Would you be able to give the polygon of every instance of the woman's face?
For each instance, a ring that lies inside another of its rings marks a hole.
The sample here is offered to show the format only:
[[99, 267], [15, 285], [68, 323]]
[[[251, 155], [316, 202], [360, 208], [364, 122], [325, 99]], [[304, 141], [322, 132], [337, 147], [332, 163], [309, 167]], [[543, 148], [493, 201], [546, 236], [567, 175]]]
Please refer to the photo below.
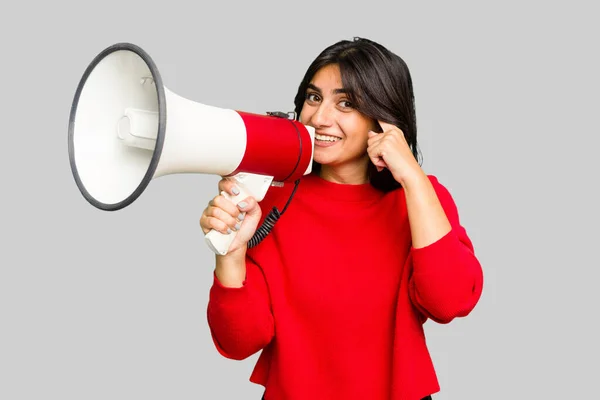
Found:
[[374, 128], [374, 121], [354, 109], [344, 91], [338, 64], [330, 64], [317, 71], [310, 83], [307, 90], [305, 100], [299, 120], [304, 124], [315, 128], [315, 141], [314, 160], [320, 164], [335, 167], [341, 166], [358, 167], [364, 172], [369, 161], [366, 151], [367, 147], [368, 131]]

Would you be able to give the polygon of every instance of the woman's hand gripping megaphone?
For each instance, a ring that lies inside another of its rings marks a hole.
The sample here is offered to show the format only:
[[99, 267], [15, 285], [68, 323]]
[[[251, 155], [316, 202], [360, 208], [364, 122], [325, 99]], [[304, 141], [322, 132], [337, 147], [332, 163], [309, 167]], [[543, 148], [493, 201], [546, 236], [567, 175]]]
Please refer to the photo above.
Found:
[[218, 184], [220, 194], [212, 199], [204, 210], [200, 219], [200, 225], [205, 235], [205, 239], [207, 244], [215, 254], [222, 255], [235, 251], [247, 245], [254, 234], [260, 221], [262, 214], [258, 201], [262, 200], [272, 181], [272, 177], [250, 174], [239, 174], [233, 177], [226, 177], [220, 180]]

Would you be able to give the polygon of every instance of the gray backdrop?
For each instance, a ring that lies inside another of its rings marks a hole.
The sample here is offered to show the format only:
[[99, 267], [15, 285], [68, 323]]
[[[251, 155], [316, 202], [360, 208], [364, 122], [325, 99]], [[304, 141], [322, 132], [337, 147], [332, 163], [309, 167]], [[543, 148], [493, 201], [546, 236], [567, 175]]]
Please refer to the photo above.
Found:
[[114, 214], [97, 210], [83, 200], [73, 180], [68, 160], [67, 129], [71, 102], [81, 75], [95, 55], [114, 42], [131, 41], [152, 55], [168, 88], [180, 95], [205, 104], [259, 113], [271, 110], [293, 110], [293, 97], [305, 69], [323, 48], [337, 40], [361, 36], [378, 41], [405, 59], [414, 78], [420, 139], [425, 172], [437, 175], [452, 193], [485, 271], [485, 287], [480, 303], [470, 316], [447, 325], [425, 324], [428, 341], [442, 387], [438, 400], [599, 398], [596, 383], [599, 332], [594, 322], [597, 312], [598, 175], [599, 32], [594, 2], [485, 2], [343, 3], [307, 2], [286, 5], [281, 2], [105, 2], [15, 2], [1, 6], [2, 82], [2, 244], [0, 278], [0, 399], [259, 399], [263, 388], [247, 381], [258, 355], [239, 362], [220, 357], [212, 344], [205, 316], [214, 258], [204, 243], [198, 219], [207, 201], [216, 194], [218, 177], [206, 175], [173, 175], [154, 180], [136, 203]]

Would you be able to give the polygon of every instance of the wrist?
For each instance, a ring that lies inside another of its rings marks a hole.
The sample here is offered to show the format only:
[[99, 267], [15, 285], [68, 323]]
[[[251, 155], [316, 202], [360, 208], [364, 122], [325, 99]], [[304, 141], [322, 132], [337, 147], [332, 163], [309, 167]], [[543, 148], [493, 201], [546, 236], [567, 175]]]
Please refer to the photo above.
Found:
[[419, 169], [408, 175], [401, 178], [397, 180], [405, 190], [411, 190], [420, 187], [422, 187], [424, 183], [429, 183], [429, 179], [423, 170], [419, 168]]
[[225, 255], [216, 255], [216, 262], [215, 273], [219, 281], [223, 286], [230, 287], [242, 287], [246, 276], [246, 262], [245, 258], [246, 254], [246, 246], [242, 247], [242, 248], [229, 252]]
[[244, 260], [246, 255], [247, 248], [247, 244], [244, 245], [234, 250], [228, 250], [228, 252], [224, 255], [216, 254], [216, 260], [219, 261], [228, 262]]

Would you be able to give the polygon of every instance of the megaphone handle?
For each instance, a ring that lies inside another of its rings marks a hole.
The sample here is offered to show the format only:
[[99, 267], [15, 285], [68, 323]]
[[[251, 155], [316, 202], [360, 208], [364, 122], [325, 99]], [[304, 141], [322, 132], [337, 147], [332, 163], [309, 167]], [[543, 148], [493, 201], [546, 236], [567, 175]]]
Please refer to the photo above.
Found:
[[[233, 197], [224, 191], [220, 194], [237, 205], [240, 201], [252, 195], [257, 201], [261, 201], [269, 188], [273, 178], [268, 176], [253, 174], [240, 173], [232, 178], [236, 180], [236, 185], [241, 192]], [[205, 235], [205, 241], [210, 249], [217, 254], [222, 255], [226, 255], [232, 242], [236, 235], [235, 230], [228, 234], [224, 234], [213, 229]]]
[[[207, 244], [211, 250], [217, 254], [222, 255], [227, 254], [229, 248], [235, 237], [237, 232], [233, 231], [228, 234], [224, 234], [219, 231], [213, 229], [205, 235], [205, 239]], [[241, 185], [237, 185], [240, 189], [240, 194], [232, 197], [227, 193], [223, 191], [221, 193], [224, 197], [233, 202], [236, 206], [242, 199], [247, 197], [248, 195], [241, 187]]]

